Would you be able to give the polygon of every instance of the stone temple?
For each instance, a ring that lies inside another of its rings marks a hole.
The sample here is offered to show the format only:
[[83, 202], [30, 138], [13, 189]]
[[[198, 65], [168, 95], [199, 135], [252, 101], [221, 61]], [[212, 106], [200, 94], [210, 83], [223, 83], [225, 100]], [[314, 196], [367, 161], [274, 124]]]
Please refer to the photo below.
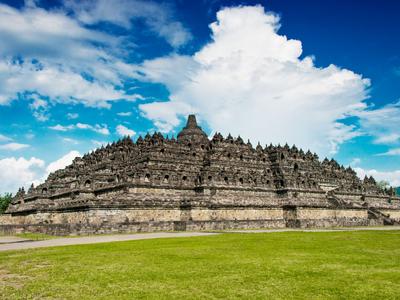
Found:
[[183, 230], [212, 230], [225, 229], [350, 226], [392, 225], [400, 222], [400, 198], [394, 196], [394, 190], [382, 190], [371, 176], [360, 180], [351, 168], [345, 168], [333, 160], [326, 159], [321, 162], [316, 154], [287, 146], [253, 146], [239, 137], [235, 138], [229, 135], [225, 138], [217, 132], [211, 140], [197, 124], [195, 115], [190, 115], [187, 124], [174, 140], [157, 133], [138, 138], [135, 143], [128, 137], [76, 159], [66, 168], [52, 173], [43, 184], [25, 191], [20, 189], [5, 214], [0, 217], [0, 231], [8, 233], [28, 231], [55, 234], [75, 234], [121, 232], [137, 232]]

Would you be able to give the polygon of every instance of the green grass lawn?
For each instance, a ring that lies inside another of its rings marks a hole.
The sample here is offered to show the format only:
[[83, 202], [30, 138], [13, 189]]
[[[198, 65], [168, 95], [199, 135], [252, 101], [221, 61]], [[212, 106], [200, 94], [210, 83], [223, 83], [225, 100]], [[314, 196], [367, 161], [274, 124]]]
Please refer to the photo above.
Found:
[[148, 240], [62, 247], [22, 251], [0, 252], [0, 299], [233, 299], [237, 298], [246, 299], [400, 299], [400, 231], [362, 231], [356, 232], [341, 232], [311, 233], [297, 232], [250, 234], [224, 234], [215, 236]]

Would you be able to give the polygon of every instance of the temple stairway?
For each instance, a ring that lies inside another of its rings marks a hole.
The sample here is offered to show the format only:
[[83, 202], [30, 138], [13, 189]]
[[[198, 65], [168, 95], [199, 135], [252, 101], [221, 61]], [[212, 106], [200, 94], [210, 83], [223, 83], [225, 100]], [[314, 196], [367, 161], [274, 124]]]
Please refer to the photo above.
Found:
[[[383, 225], [400, 225], [400, 222], [393, 219], [388, 215], [383, 213], [377, 209], [372, 207], [367, 207], [368, 215], [368, 219], [373, 219], [382, 221]], [[327, 198], [329, 202], [333, 205], [338, 208], [342, 208], [346, 206], [348, 203], [339, 198], [332, 193], [328, 193]]]
[[368, 218], [371, 219], [375, 219], [382, 220], [384, 225], [400, 225], [400, 222], [397, 221], [391, 218], [390, 217], [390, 216], [385, 214], [378, 210], [372, 207], [369, 207], [368, 210]]

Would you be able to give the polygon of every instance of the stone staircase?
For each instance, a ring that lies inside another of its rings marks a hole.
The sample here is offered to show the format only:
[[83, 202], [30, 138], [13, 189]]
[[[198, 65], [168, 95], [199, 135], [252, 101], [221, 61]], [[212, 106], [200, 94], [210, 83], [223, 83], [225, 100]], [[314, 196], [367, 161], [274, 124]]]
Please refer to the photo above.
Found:
[[391, 218], [390, 217], [390, 216], [385, 214], [381, 212], [375, 208], [371, 207], [369, 207], [368, 210], [368, 218], [371, 219], [377, 219], [382, 220], [384, 225], [400, 225], [400, 222], [397, 221]]
[[330, 192], [328, 192], [327, 195], [327, 199], [331, 205], [332, 204], [335, 207], [340, 208], [344, 207], [348, 204], [346, 202], [339, 198], [337, 196]]
[[[365, 206], [368, 212], [368, 219], [373, 219], [381, 221], [383, 225], [400, 225], [400, 222], [390, 218], [390, 215], [385, 214], [373, 207], [371, 207]], [[332, 205], [337, 208], [344, 208], [350, 204], [348, 203], [347, 203], [341, 199], [336, 196], [333, 192], [328, 192], [327, 195], [327, 199], [331, 205]]]

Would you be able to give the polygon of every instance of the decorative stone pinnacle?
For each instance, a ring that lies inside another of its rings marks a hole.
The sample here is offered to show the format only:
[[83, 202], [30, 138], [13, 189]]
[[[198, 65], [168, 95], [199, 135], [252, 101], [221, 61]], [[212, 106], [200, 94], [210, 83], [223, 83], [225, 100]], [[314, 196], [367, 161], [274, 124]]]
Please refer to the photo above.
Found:
[[178, 141], [184, 141], [199, 142], [203, 143], [208, 142], [208, 139], [206, 134], [205, 133], [197, 123], [195, 115], [194, 116], [193, 114], [188, 116], [187, 124], [186, 125], [183, 129], [178, 135]]
[[193, 114], [189, 115], [188, 118], [187, 123], [185, 128], [196, 128], [198, 127], [196, 119], [196, 116]]

